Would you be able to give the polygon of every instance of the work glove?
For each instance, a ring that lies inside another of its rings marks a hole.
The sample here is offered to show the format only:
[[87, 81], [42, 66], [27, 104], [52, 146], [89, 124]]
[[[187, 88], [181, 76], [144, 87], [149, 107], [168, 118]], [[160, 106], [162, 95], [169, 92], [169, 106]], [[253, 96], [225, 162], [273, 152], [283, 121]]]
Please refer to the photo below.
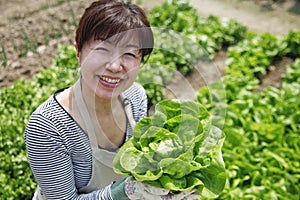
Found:
[[[115, 195], [115, 188], [116, 188], [113, 183], [112, 188], [112, 198], [117, 200], [121, 199], [142, 200], [154, 200], [152, 199], [159, 200], [199, 200], [201, 196], [199, 194], [195, 194], [195, 191], [182, 192], [178, 194], [174, 194], [170, 193], [170, 191], [163, 188], [160, 188], [156, 187], [136, 181], [131, 179], [131, 177], [128, 177], [121, 181], [114, 183], [117, 184], [123, 187], [122, 196], [120, 196], [121, 193], [119, 192], [119, 196]], [[125, 194], [127, 198], [125, 198], [124, 194], [125, 192]]]

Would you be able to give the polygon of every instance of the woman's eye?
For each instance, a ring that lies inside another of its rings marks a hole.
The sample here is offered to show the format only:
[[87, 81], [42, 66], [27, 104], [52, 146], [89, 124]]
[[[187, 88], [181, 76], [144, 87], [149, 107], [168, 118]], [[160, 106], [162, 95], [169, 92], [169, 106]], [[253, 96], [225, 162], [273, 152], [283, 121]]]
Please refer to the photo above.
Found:
[[103, 47], [96, 47], [95, 50], [98, 51], [105, 52], [109, 52], [109, 50]]
[[138, 56], [133, 53], [128, 52], [123, 55], [125, 55], [130, 56], [134, 58], [138, 58], [136, 57]]

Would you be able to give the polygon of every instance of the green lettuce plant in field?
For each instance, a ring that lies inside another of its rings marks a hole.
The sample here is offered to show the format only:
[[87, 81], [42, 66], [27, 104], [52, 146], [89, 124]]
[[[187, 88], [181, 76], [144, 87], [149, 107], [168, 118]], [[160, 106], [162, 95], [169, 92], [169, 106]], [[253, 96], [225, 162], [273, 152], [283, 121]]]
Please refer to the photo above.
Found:
[[[226, 94], [226, 117], [223, 131], [227, 136], [222, 149], [228, 180], [225, 188], [217, 199], [277, 199], [298, 200], [300, 197], [300, 190], [299, 186], [300, 178], [300, 156], [300, 131], [300, 86], [299, 77], [300, 63], [297, 43], [299, 40], [295, 37], [290, 36], [297, 36], [296, 32], [292, 32], [280, 39], [267, 33], [260, 35], [255, 34], [248, 38], [238, 45], [229, 50], [227, 71], [223, 78]], [[282, 76], [282, 83], [280, 88], [268, 87], [259, 92], [252, 91], [259, 86], [259, 80], [255, 77], [255, 73], [260, 72], [266, 73], [267, 69], [274, 59], [279, 59], [283, 56], [287, 56], [296, 57], [293, 64], [287, 68], [286, 72]], [[218, 102], [214, 102], [209, 90], [205, 87], [198, 91], [197, 100], [210, 110], [214, 108], [223, 107]]]
[[173, 100], [164, 100], [155, 105], [155, 115], [142, 119], [135, 127], [133, 133], [133, 137], [126, 142], [121, 148], [114, 160], [114, 168], [117, 173], [133, 177], [135, 179], [158, 187], [162, 187], [175, 192], [191, 190], [195, 189], [204, 197], [210, 198], [217, 197], [224, 187], [226, 182], [226, 177], [224, 164], [221, 150], [225, 136], [221, 130], [211, 124], [211, 116], [204, 107], [195, 101]]
[[0, 174], [0, 199], [14, 200], [17, 199], [31, 199], [33, 195], [36, 185], [35, 181], [31, 172], [27, 158], [24, 140], [23, 141], [25, 125], [27, 124], [30, 115], [36, 107], [48, 98], [52, 93], [58, 89], [72, 84], [78, 76], [77, 67], [77, 63], [75, 55], [75, 49], [71, 46], [61, 46], [59, 49], [59, 53], [53, 61], [52, 66], [48, 69], [44, 69], [38, 74], [33, 77], [31, 81], [20, 79], [16, 81], [11, 87], [5, 87], [0, 90]]
[[[216, 91], [212, 95], [212, 87], [205, 87], [199, 91], [197, 100], [210, 111], [214, 110], [214, 115], [208, 124], [205, 115], [198, 121], [194, 114], [180, 117], [166, 115], [165, 109], [177, 113], [178, 108], [170, 106], [166, 109], [162, 105], [153, 117], [142, 120], [136, 131], [138, 137], [134, 137], [127, 145], [133, 161], [144, 163], [148, 162], [151, 167], [147, 172], [127, 162], [127, 158], [122, 156], [122, 163], [117, 164], [119, 172], [134, 176], [125, 169], [132, 169], [138, 180], [169, 188], [175, 192], [195, 188], [214, 199], [238, 200], [243, 199], [278, 199], [296, 200], [300, 199], [300, 156], [300, 78], [300, 32], [292, 31], [282, 38], [278, 38], [268, 33], [260, 35], [248, 32], [245, 39], [234, 47], [229, 47], [226, 74], [222, 81], [225, 86], [226, 101], [217, 101], [218, 95], [224, 91]], [[17, 81], [10, 87], [0, 89], [0, 199], [31, 199], [36, 185], [28, 164], [23, 137], [23, 131], [32, 111], [56, 90], [73, 84], [78, 76], [75, 49], [71, 46], [59, 47], [59, 52], [50, 68], [42, 70], [29, 81], [21, 79]], [[206, 19], [199, 19], [194, 9], [184, 1], [173, 1], [171, 5], [166, 5], [153, 11], [150, 17], [155, 26], [175, 31], [158, 35], [157, 47], [149, 59], [149, 64], [142, 66], [139, 79], [145, 83], [156, 83], [145, 87], [149, 102], [158, 103], [163, 99], [162, 86], [172, 80], [174, 69], [186, 74], [193, 69], [191, 64], [195, 55], [190, 45], [167, 37], [177, 35], [181, 31], [188, 38], [202, 46], [212, 59], [216, 51], [234, 45], [245, 37], [246, 28], [237, 22], [230, 20], [224, 20], [211, 16]], [[260, 92], [252, 92], [260, 84], [256, 76], [265, 74], [270, 64], [283, 56], [287, 56], [295, 60], [294, 64], [288, 68], [284, 75], [281, 88], [269, 87]], [[223, 144], [222, 153], [226, 167], [227, 180], [224, 188], [224, 176], [221, 159], [208, 159], [218, 154], [222, 138], [210, 155], [205, 150], [211, 147], [207, 141], [216, 141], [212, 132], [219, 133], [219, 131], [207, 131], [211, 124], [224, 128], [226, 139]], [[179, 123], [188, 130], [199, 130], [198, 134], [207, 136], [203, 143], [201, 136], [191, 140], [178, 135], [183, 129], [177, 129]], [[218, 112], [226, 108], [225, 126], [220, 121]], [[193, 121], [200, 122], [198, 126], [185, 126]], [[143, 138], [141, 134], [147, 128], [148, 132]], [[169, 50], [164, 46], [167, 42], [171, 44]], [[201, 152], [205, 159], [195, 156]], [[164, 133], [169, 137], [158, 137]], [[182, 178], [190, 175], [195, 178]], [[220, 171], [220, 177], [214, 176]], [[159, 164], [158, 159], [164, 160]], [[163, 159], [166, 155], [170, 159]], [[173, 21], [165, 20], [167, 17]], [[185, 147], [188, 143], [191, 147]], [[175, 170], [179, 166], [181, 170]], [[220, 196], [216, 196], [221, 191]]]
[[[188, 0], [173, 0], [169, 1], [165, 0], [160, 6], [155, 7], [151, 10], [149, 18], [152, 26], [168, 30], [172, 30], [176, 32], [184, 34], [186, 36], [206, 50], [207, 57], [211, 59], [214, 58], [216, 52], [222, 49], [227, 49], [228, 47], [236, 44], [240, 41], [244, 39], [247, 30], [246, 26], [235, 20], [226, 18], [222, 18], [212, 15], [208, 16], [207, 18], [203, 18], [198, 15], [198, 12]], [[178, 70], [182, 71], [180, 65]], [[176, 51], [180, 51], [179, 47]], [[189, 48], [185, 49], [189, 52]], [[186, 55], [184, 53], [178, 55]]]
[[159, 6], [154, 7], [150, 12], [149, 19], [153, 28], [155, 39], [155, 43], [154, 50], [146, 65], [141, 68], [139, 75], [138, 80], [144, 87], [148, 96], [149, 107], [161, 101], [164, 97], [164, 92], [163, 87], [172, 81], [175, 71], [180, 73], [185, 76], [191, 73], [194, 69], [194, 67], [200, 60], [205, 61], [212, 59], [217, 51], [222, 49], [226, 49], [230, 46], [234, 45], [244, 38], [247, 30], [246, 26], [232, 19], [223, 19], [216, 16], [210, 16], [206, 18], [200, 18], [197, 11], [188, 0], [172, 0], [170, 1], [165, 1]]

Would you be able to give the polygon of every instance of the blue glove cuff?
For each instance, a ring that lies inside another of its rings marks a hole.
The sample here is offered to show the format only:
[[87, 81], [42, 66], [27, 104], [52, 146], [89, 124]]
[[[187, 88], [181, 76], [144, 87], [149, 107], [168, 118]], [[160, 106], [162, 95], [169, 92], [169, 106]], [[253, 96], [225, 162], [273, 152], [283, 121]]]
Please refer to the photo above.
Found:
[[111, 195], [113, 200], [127, 200], [129, 199], [126, 194], [124, 188], [124, 181], [127, 179], [125, 178], [123, 179], [121, 179], [114, 182], [113, 183], [111, 186]]

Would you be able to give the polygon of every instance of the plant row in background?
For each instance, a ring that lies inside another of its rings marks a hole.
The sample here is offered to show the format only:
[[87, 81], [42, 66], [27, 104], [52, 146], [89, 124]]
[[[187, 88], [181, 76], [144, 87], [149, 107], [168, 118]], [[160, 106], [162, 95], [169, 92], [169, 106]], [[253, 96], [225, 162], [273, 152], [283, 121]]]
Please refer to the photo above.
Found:
[[232, 19], [224, 19], [212, 15], [206, 18], [199, 17], [196, 9], [187, 1], [179, 1], [173, 0], [171, 1], [166, 1], [160, 6], [154, 7], [150, 12], [149, 18], [152, 26], [153, 26], [156, 39], [155, 49], [149, 60], [147, 65], [142, 67], [138, 81], [144, 84], [149, 98], [149, 106], [155, 104], [164, 98], [164, 93], [163, 86], [171, 82], [175, 71], [181, 72], [184, 76], [192, 72], [194, 68], [194, 64], [201, 60], [208, 60], [214, 58], [217, 51], [228, 48], [228, 47], [237, 43], [243, 39], [247, 31], [246, 27], [242, 24]]
[[76, 56], [73, 47], [67, 46], [63, 46], [60, 50], [58, 55], [49, 69], [44, 69], [30, 81], [20, 79], [14, 82], [13, 86], [0, 89], [0, 133], [1, 131], [0, 140], [0, 199], [9, 199], [13, 200], [18, 199], [31, 199], [36, 186], [34, 179], [30, 170], [25, 149], [24, 139], [23, 141], [25, 127], [29, 119], [30, 115], [38, 105], [47, 99], [58, 88], [62, 88], [72, 84], [78, 76], [76, 59], [72, 59]]
[[[204, 105], [216, 115], [220, 112], [226, 110], [225, 124], [217, 124], [223, 127], [226, 137], [223, 148], [225, 165], [227, 169], [228, 182], [224, 191], [218, 199], [299, 199], [299, 184], [300, 180], [299, 163], [300, 148], [299, 133], [300, 128], [299, 95], [300, 88], [299, 84], [300, 66], [299, 55], [300, 37], [298, 32], [291, 32], [282, 38], [279, 38], [267, 33], [260, 35], [248, 32], [244, 26], [233, 20], [224, 20], [217, 17], [200, 18], [193, 7], [185, 1], [171, 1], [151, 10], [150, 19], [153, 25], [160, 28], [155, 29], [156, 41], [156, 46], [147, 64], [142, 67], [138, 80], [145, 86], [149, 99], [149, 104], [155, 104], [164, 98], [163, 87], [171, 81], [176, 70], [187, 76], [193, 69], [193, 64], [206, 57], [213, 58], [216, 52], [229, 47], [226, 74], [220, 82], [214, 83], [222, 85], [226, 92], [226, 99], [218, 100], [218, 96], [213, 97], [208, 87], [201, 89], [197, 95], [197, 100]], [[30, 199], [35, 189], [36, 185], [28, 165], [23, 137], [24, 129], [31, 113], [38, 105], [49, 97], [55, 90], [72, 84], [78, 76], [74, 48], [67, 46], [62, 46], [50, 69], [43, 70], [30, 81], [17, 80], [12, 87], [0, 89], [0, 177], [0, 199]], [[284, 56], [288, 56], [295, 60], [294, 64], [289, 68], [284, 76], [281, 89], [267, 88], [260, 92], [252, 91], [260, 85], [257, 77], [261, 74], [266, 73], [270, 64]], [[199, 45], [204, 48], [199, 50]]]
[[[268, 71], [270, 66], [277, 63], [278, 64], [282, 57], [286, 56], [294, 59], [300, 56], [300, 32], [290, 31], [288, 34], [282, 37], [277, 37], [269, 33], [263, 33], [259, 35], [251, 32], [247, 33], [244, 40], [235, 46], [228, 49], [228, 55], [226, 73], [225, 82], [229, 82], [232, 84], [227, 84], [228, 90], [227, 98], [229, 101], [233, 98], [234, 99], [241, 89], [247, 88], [249, 90], [253, 89], [258, 88], [260, 83], [259, 78], [265, 75]], [[240, 87], [236, 87], [237, 84]]]
[[[198, 94], [197, 100], [205, 105], [211, 110], [216, 110], [215, 115], [219, 115], [218, 110], [226, 110], [225, 124], [221, 124], [227, 136], [223, 147], [223, 155], [227, 169], [228, 179], [227, 187], [219, 198], [220, 199], [299, 199], [300, 195], [300, 136], [300, 32], [292, 31], [280, 39], [268, 33], [259, 34], [248, 33], [244, 40], [228, 50], [227, 66], [225, 75], [220, 82], [214, 83], [215, 85], [222, 84], [226, 94], [225, 102], [216, 96], [212, 97], [208, 87], [201, 89]], [[278, 63], [285, 56], [292, 58], [294, 62], [282, 76], [281, 88], [267, 87], [257, 93], [260, 82], [259, 78], [267, 73], [270, 65]]]

